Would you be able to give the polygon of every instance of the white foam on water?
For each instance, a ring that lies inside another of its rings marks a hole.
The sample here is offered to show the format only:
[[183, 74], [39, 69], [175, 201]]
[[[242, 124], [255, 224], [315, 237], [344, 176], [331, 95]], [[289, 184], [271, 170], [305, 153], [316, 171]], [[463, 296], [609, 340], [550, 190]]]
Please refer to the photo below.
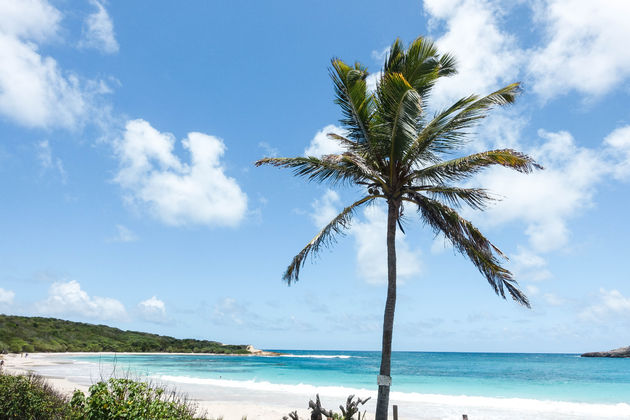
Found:
[[355, 356], [345, 355], [304, 355], [286, 354], [282, 354], [277, 357], [303, 358], [325, 359], [334, 359], [336, 358], [341, 359], [347, 359], [352, 358]]
[[[482, 412], [518, 413], [533, 418], [540, 419], [544, 417], [552, 419], [558, 416], [577, 416], [577, 418], [618, 419], [630, 418], [630, 404], [625, 403], [611, 404], [575, 402], [530, 399], [524, 398], [505, 398], [459, 395], [425, 394], [410, 392], [400, 392], [392, 391], [389, 398], [393, 402], [429, 405], [435, 407], [461, 407]], [[175, 383], [214, 386], [224, 388], [243, 389], [284, 394], [294, 394], [314, 396], [316, 394], [329, 397], [344, 398], [351, 394], [364, 398], [369, 397], [376, 400], [376, 394], [375, 390], [337, 386], [316, 386], [302, 383], [297, 385], [279, 384], [264, 381], [248, 380], [244, 381], [221, 379], [202, 378], [183, 376], [162, 375], [155, 377], [161, 380]]]

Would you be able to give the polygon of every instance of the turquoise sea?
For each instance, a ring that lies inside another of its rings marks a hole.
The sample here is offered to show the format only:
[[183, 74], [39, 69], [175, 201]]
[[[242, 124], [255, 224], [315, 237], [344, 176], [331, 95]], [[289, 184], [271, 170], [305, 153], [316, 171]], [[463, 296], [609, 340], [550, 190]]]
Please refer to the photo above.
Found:
[[[559, 419], [630, 418], [630, 359], [582, 358], [575, 354], [453, 353], [431, 352], [394, 352], [392, 359], [392, 399], [410, 407], [420, 407], [418, 418], [452, 418], [464, 408], [476, 409], [483, 418], [507, 419], [523, 410], [532, 410], [532, 418]], [[73, 366], [51, 366], [41, 373], [55, 374], [55, 369], [79, 383], [89, 374], [94, 382], [97, 366], [100, 376], [108, 376], [115, 370], [117, 375], [130, 375], [144, 377], [175, 384], [178, 388], [194, 392], [206, 387], [210, 396], [228, 389], [223, 400], [239, 394], [242, 398], [268, 400], [289, 395], [313, 395], [317, 393], [341, 398], [351, 394], [373, 397], [380, 360], [380, 352], [274, 350], [285, 354], [278, 357], [198, 355], [66, 355], [57, 357], [73, 360]], [[435, 415], [421, 417], [428, 410]], [[449, 411], [454, 404], [459, 406]]]
[[[498, 397], [512, 397], [579, 402], [608, 403], [630, 402], [630, 359], [582, 358], [574, 354], [455, 353], [431, 352], [394, 352], [392, 359], [393, 391], [455, 395]], [[279, 357], [193, 355], [150, 355], [78, 356], [73, 359], [100, 363], [116, 363], [120, 368], [151, 376], [160, 376], [241, 381], [256, 381], [290, 385], [307, 384], [318, 386], [338, 386], [362, 389], [374, 388], [380, 361], [380, 352], [274, 350], [287, 355]]]

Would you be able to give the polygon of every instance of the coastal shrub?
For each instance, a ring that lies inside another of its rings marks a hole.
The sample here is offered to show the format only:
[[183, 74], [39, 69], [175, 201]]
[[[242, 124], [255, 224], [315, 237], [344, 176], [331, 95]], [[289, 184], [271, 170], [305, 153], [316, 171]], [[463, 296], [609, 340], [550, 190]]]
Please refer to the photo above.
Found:
[[64, 396], [53, 389], [42, 377], [35, 375], [15, 375], [0, 373], [0, 418], [10, 420], [52, 420], [71, 419], [75, 417], [71, 407]]
[[196, 417], [196, 407], [175, 392], [167, 392], [161, 387], [152, 387], [149, 383], [125, 379], [112, 378], [107, 381], [102, 381], [91, 386], [87, 397], [80, 391], [76, 391], [70, 403], [74, 411], [82, 413], [81, 420], [120, 419], [136, 419], [140, 420], [159, 419], [187, 420], [200, 419], [205, 417]]
[[145, 382], [128, 379], [113, 379], [99, 382], [89, 388], [88, 396], [77, 389], [70, 400], [62, 394], [56, 391], [39, 375], [13, 375], [0, 372], [0, 420], [120, 420], [124, 419], [143, 420], [163, 419], [168, 420], [205, 420], [206, 416], [197, 416], [195, 406], [174, 391], [169, 392]]

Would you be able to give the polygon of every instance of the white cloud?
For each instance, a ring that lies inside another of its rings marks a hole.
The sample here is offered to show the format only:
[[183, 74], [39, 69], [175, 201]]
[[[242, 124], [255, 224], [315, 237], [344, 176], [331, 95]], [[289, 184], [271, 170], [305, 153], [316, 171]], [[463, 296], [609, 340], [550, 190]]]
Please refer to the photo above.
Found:
[[339, 213], [340, 201], [339, 194], [329, 188], [321, 199], [316, 199], [312, 204], [313, 212], [311, 216], [317, 227], [321, 229], [329, 223]]
[[533, 252], [547, 252], [564, 247], [567, 243], [570, 235], [566, 222], [585, 208], [591, 206], [596, 185], [602, 180], [608, 169], [600, 153], [594, 150], [577, 146], [572, 136], [564, 131], [554, 133], [541, 130], [539, 134], [544, 142], [528, 152], [546, 168], [542, 171], [536, 171], [530, 174], [523, 174], [501, 168], [495, 168], [477, 176], [473, 183], [484, 187], [505, 198], [484, 212], [484, 216], [478, 217], [481, 223], [487, 225], [498, 225], [523, 220], [527, 225], [526, 230]]
[[611, 160], [614, 160], [615, 164], [614, 169], [614, 176], [619, 179], [624, 180], [630, 178], [630, 124], [616, 129], [607, 136], [604, 140], [606, 150], [611, 156]]
[[[363, 220], [358, 220], [358, 214], [348, 232], [355, 238], [357, 272], [362, 279], [369, 283], [377, 284], [387, 282], [386, 223], [386, 213], [379, 205], [372, 205], [365, 208], [363, 212]], [[421, 253], [417, 250], [412, 250], [406, 241], [404, 235], [398, 230], [396, 240], [397, 264], [397, 277], [400, 282], [421, 272]], [[321, 199], [317, 199], [312, 203], [313, 211], [310, 215], [315, 225], [320, 229], [342, 210], [342, 205], [338, 193], [328, 189]]]
[[141, 316], [146, 320], [154, 322], [163, 322], [166, 317], [166, 310], [164, 302], [155, 296], [152, 297], [139, 303], [138, 306]]
[[222, 140], [216, 137], [192, 131], [181, 143], [191, 156], [190, 164], [181, 161], [174, 153], [175, 139], [172, 134], [159, 132], [146, 121], [139, 119], [127, 122], [123, 138], [115, 144], [116, 153], [120, 161], [120, 169], [115, 179], [129, 194], [127, 197], [130, 202], [147, 206], [151, 213], [160, 220], [171, 225], [197, 224], [235, 226], [244, 218], [247, 207], [247, 196], [241, 189], [235, 179], [227, 176], [220, 160], [226, 149]]
[[[365, 208], [363, 214], [365, 221], [355, 222], [350, 232], [356, 238], [356, 252], [357, 270], [360, 276], [369, 283], [378, 284], [387, 282], [387, 261], [386, 242], [387, 216], [385, 210], [376, 204]], [[397, 266], [397, 277], [400, 283], [408, 278], [418, 275], [421, 271], [421, 256], [420, 251], [411, 249], [402, 233], [398, 230], [396, 238]]]
[[366, 89], [370, 92], [375, 92], [379, 81], [382, 76], [382, 71], [377, 71], [379, 72], [370, 73], [366, 79]]
[[107, 11], [104, 7], [102, 3], [97, 0], [90, 0], [90, 2], [97, 10], [93, 13], [88, 15], [85, 21], [83, 31], [83, 37], [79, 43], [79, 47], [84, 48], [94, 48], [109, 54], [115, 53], [120, 49], [117, 40], [116, 42], [112, 21]]
[[67, 174], [64, 168], [62, 160], [59, 158], [54, 158], [52, 152], [51, 146], [47, 140], [44, 140], [37, 143], [37, 156], [41, 166], [44, 170], [48, 170], [52, 169], [58, 172], [58, 173], [61, 178], [62, 182], [66, 182], [67, 178]]
[[61, 13], [45, 0], [5, 0], [0, 3], [0, 33], [7, 34], [17, 37], [29, 39], [36, 41], [44, 41], [52, 37], [55, 37], [58, 30], [58, 24], [61, 19]]
[[7, 290], [0, 288], [0, 305], [11, 305], [15, 296], [15, 294], [13, 291]]
[[124, 319], [127, 315], [124, 305], [116, 299], [96, 296], [92, 297], [85, 292], [77, 281], [72, 280], [67, 282], [56, 282], [51, 285], [48, 298], [37, 305], [39, 312], [50, 315], [65, 314], [73, 314], [92, 318], [107, 319]]
[[0, 113], [20, 124], [30, 127], [54, 127], [75, 128], [81, 124], [85, 117], [91, 96], [99, 91], [92, 92], [81, 88], [77, 75], [63, 72], [52, 57], [43, 57], [38, 51], [38, 43], [57, 38], [61, 13], [44, 0], [7, 0], [0, 3]]
[[525, 78], [532, 90], [545, 100], [574, 90], [589, 96], [601, 95], [610, 91], [630, 77], [630, 52], [625, 46], [626, 40], [630, 38], [630, 27], [626, 23], [626, 18], [630, 13], [630, 2], [623, 0], [608, 0], [604, 3], [587, 0], [533, 0], [525, 3], [532, 9], [534, 18], [530, 23], [532, 29], [542, 33], [541, 47], [526, 49], [519, 46], [514, 34], [501, 27], [504, 15], [510, 12], [511, 3], [494, 0], [424, 0], [424, 10], [430, 16], [430, 28], [443, 27], [445, 32], [436, 40], [441, 51], [453, 53], [458, 61], [459, 74], [441, 81], [436, 85], [434, 99], [442, 106], [460, 96], [472, 93], [482, 94], [506, 84]]
[[552, 273], [547, 269], [547, 261], [541, 256], [536, 254], [530, 250], [520, 246], [517, 253], [511, 256], [511, 259], [514, 265], [513, 270], [516, 277], [520, 280], [538, 282], [550, 279], [552, 277]]
[[600, 2], [589, 0], [547, 0], [535, 3], [536, 21], [544, 30], [546, 43], [543, 47], [533, 51], [528, 68], [534, 79], [533, 89], [544, 99], [573, 90], [589, 95], [601, 95], [611, 90], [622, 81], [630, 76], [630, 51], [627, 47], [627, 41], [630, 37], [630, 27], [627, 23], [627, 18], [630, 14], [630, 3], [626, 0], [608, 0]]
[[305, 156], [311, 156], [320, 157], [329, 154], [338, 154], [343, 152], [344, 150], [338, 141], [329, 138], [326, 134], [331, 133], [345, 136], [347, 133], [340, 127], [333, 125], [326, 125], [323, 129], [319, 130], [311, 141], [308, 148], [304, 152]]
[[539, 294], [540, 293], [540, 289], [537, 286], [533, 285], [526, 285], [525, 288], [527, 292], [527, 295], [531, 296], [535, 296]]
[[123, 225], [117, 223], [116, 228], [117, 232], [116, 236], [112, 238], [112, 242], [133, 242], [138, 240], [137, 235], [132, 231]]
[[585, 320], [602, 322], [611, 317], [622, 317], [625, 321], [630, 321], [630, 299], [622, 295], [622, 293], [617, 290], [608, 290], [601, 288], [599, 292], [598, 302], [588, 307], [580, 313], [580, 317]]
[[431, 106], [442, 107], [461, 97], [474, 93], [485, 94], [517, 80], [519, 69], [525, 57], [516, 44], [515, 38], [499, 28], [497, 16], [499, 7], [489, 0], [424, 0], [424, 8], [434, 23], [439, 20], [445, 23], [445, 33], [435, 41], [442, 53], [447, 52], [453, 54], [457, 61], [458, 74], [442, 80], [435, 86]]

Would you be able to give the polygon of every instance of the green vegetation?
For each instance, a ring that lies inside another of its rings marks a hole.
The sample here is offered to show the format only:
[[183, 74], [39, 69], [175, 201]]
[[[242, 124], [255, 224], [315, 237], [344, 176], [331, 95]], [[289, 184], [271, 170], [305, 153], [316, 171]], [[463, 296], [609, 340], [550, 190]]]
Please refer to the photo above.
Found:
[[338, 104], [343, 116], [340, 121], [345, 131], [344, 135], [328, 134], [343, 149], [342, 153], [325, 155], [321, 157], [265, 158], [256, 162], [256, 166], [267, 165], [292, 169], [296, 175], [315, 181], [351, 185], [360, 190], [363, 197], [346, 207], [323, 228], [292, 260], [283, 277], [289, 284], [298, 280], [300, 270], [307, 259], [335, 242], [335, 237], [349, 227], [353, 215], [360, 207], [379, 201], [387, 204], [387, 295], [384, 314], [381, 363], [375, 420], [387, 420], [391, 376], [391, 349], [396, 299], [396, 236], [398, 228], [404, 234], [403, 224], [409, 220], [404, 217], [415, 210], [423, 223], [437, 234], [442, 234], [454, 248], [473, 263], [497, 294], [504, 298], [509, 295], [517, 302], [529, 307], [528, 299], [519, 289], [511, 272], [502, 266], [506, 256], [472, 224], [458, 213], [458, 208], [465, 205], [480, 211], [495, 198], [483, 188], [472, 188], [465, 182], [485, 168], [496, 165], [526, 173], [540, 167], [528, 156], [510, 149], [486, 151], [465, 156], [468, 137], [475, 125], [495, 107], [512, 104], [520, 91], [519, 83], [513, 83], [486, 96], [473, 95], [462, 98], [431, 116], [428, 111], [431, 91], [439, 79], [456, 74], [456, 62], [453, 56], [439, 53], [434, 43], [420, 36], [406, 48], [398, 38], [390, 47], [374, 91], [368, 89], [369, 72], [360, 63], [348, 64], [339, 59], [333, 59], [330, 71]]
[[18, 419], [23, 420], [38, 419], [62, 419], [73, 418], [73, 414], [72, 409], [67, 400], [63, 395], [57, 392], [39, 376], [33, 375], [14, 375], [2, 374], [0, 371], [0, 418], [5, 419]]
[[167, 392], [162, 388], [152, 386], [145, 382], [134, 381], [129, 379], [111, 379], [106, 382], [101, 381], [90, 387], [88, 396], [77, 390], [71, 400], [54, 390], [42, 377], [34, 375], [10, 375], [0, 373], [0, 418], [10, 420], [78, 420], [131, 419], [143, 420], [156, 419], [188, 420], [207, 419], [196, 415], [196, 407], [175, 392]]
[[190, 339], [178, 339], [171, 337], [132, 331], [125, 331], [107, 326], [67, 321], [53, 318], [12, 316], [0, 315], [0, 352], [104, 352], [163, 352], [241, 354], [250, 354], [245, 345], [226, 345], [213, 341]]
[[165, 392], [164, 388], [154, 387], [145, 382], [139, 382], [128, 379], [118, 379], [112, 378], [105, 382], [100, 382], [91, 386], [87, 397], [80, 391], [76, 390], [70, 403], [71, 409], [76, 419], [87, 420], [116, 419], [165, 419], [190, 420], [204, 418], [195, 416], [196, 408], [175, 392]]

